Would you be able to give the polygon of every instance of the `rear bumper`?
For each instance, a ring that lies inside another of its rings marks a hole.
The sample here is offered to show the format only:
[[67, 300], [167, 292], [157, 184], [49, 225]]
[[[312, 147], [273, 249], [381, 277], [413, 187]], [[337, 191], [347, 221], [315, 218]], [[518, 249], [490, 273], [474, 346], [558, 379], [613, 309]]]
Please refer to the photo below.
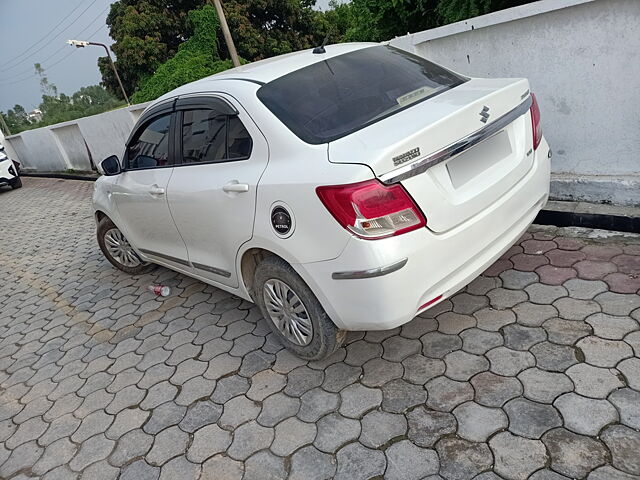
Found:
[[[381, 330], [394, 328], [410, 321], [419, 312], [421, 306], [440, 296], [431, 306], [454, 294], [486, 269], [517, 241], [530, 225], [548, 199], [550, 171], [548, 155], [549, 148], [544, 138], [537, 151], [531, 170], [499, 201], [486, 210], [446, 233], [437, 234], [425, 228], [399, 236], [377, 241], [369, 241], [352, 238], [341, 255], [333, 260], [295, 265], [296, 269], [314, 292], [329, 315], [339, 328], [350, 330]], [[407, 262], [403, 267], [382, 275], [355, 279], [333, 278], [334, 273], [369, 271], [395, 264], [406, 258]]]

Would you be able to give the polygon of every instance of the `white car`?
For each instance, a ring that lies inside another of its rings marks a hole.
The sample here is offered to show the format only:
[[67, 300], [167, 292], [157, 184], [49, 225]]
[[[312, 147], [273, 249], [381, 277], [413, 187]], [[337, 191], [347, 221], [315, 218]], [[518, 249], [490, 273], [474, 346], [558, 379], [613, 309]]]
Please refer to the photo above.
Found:
[[284, 346], [303, 357], [316, 360], [330, 354], [342, 343], [347, 330], [377, 330], [398, 327], [459, 290], [485, 270], [524, 233], [548, 198], [551, 153], [541, 131], [539, 109], [526, 79], [480, 79], [464, 77], [416, 56], [382, 44], [342, 44], [285, 55], [243, 66], [178, 88], [157, 100], [144, 111], [128, 141], [121, 162], [116, 156], [103, 160], [93, 199], [99, 245], [111, 264], [135, 275], [157, 263], [255, 302]]
[[6, 154], [4, 146], [0, 143], [0, 186], [11, 186], [12, 189], [22, 188], [22, 181], [19, 175], [19, 171], [16, 162], [12, 161]]

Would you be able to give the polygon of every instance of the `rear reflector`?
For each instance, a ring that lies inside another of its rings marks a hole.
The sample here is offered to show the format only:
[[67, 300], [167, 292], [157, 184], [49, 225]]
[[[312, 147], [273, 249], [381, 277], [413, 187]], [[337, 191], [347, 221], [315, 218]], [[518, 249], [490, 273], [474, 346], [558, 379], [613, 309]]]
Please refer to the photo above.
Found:
[[321, 201], [338, 222], [345, 228], [361, 238], [368, 239], [377, 239], [401, 234], [426, 226], [426, 221], [423, 215], [404, 188], [399, 184], [387, 186], [375, 179], [353, 184], [317, 187], [316, 191]]
[[422, 311], [423, 310], [436, 302], [442, 298], [442, 295], [439, 295], [421, 306], [418, 310], [418, 312]]
[[533, 145], [534, 151], [538, 147], [541, 141], [543, 133], [540, 121], [541, 116], [539, 106], [535, 94], [531, 93], [532, 100], [532, 104], [530, 108], [532, 122], [533, 140]]

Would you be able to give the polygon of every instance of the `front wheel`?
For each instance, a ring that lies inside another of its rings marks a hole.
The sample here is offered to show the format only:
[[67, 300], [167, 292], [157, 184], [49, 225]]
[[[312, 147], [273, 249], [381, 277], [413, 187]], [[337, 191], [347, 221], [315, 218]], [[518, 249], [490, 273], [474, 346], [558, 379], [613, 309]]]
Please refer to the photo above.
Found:
[[20, 177], [15, 177], [11, 183], [10, 184], [11, 188], [13, 189], [17, 189], [22, 187], [22, 181]]
[[338, 349], [344, 340], [346, 332], [338, 329], [329, 317], [313, 293], [291, 266], [278, 257], [266, 257], [257, 267], [254, 280], [254, 299], [275, 334], [283, 345], [298, 356], [310, 360], [317, 360], [327, 357]]
[[98, 223], [97, 232], [97, 239], [101, 250], [109, 262], [117, 268], [127, 273], [136, 275], [147, 273], [153, 269], [155, 265], [143, 262], [138, 256], [124, 235], [109, 218], [105, 217]]

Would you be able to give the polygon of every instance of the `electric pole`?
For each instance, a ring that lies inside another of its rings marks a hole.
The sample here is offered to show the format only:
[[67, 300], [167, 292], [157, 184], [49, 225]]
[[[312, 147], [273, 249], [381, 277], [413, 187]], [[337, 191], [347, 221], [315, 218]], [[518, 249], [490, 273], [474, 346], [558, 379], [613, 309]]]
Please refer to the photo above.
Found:
[[221, 0], [207, 0], [215, 6], [223, 33], [228, 50], [232, 60], [234, 66], [236, 67], [240, 66], [240, 63], [235, 46], [229, 29], [221, 2]]

